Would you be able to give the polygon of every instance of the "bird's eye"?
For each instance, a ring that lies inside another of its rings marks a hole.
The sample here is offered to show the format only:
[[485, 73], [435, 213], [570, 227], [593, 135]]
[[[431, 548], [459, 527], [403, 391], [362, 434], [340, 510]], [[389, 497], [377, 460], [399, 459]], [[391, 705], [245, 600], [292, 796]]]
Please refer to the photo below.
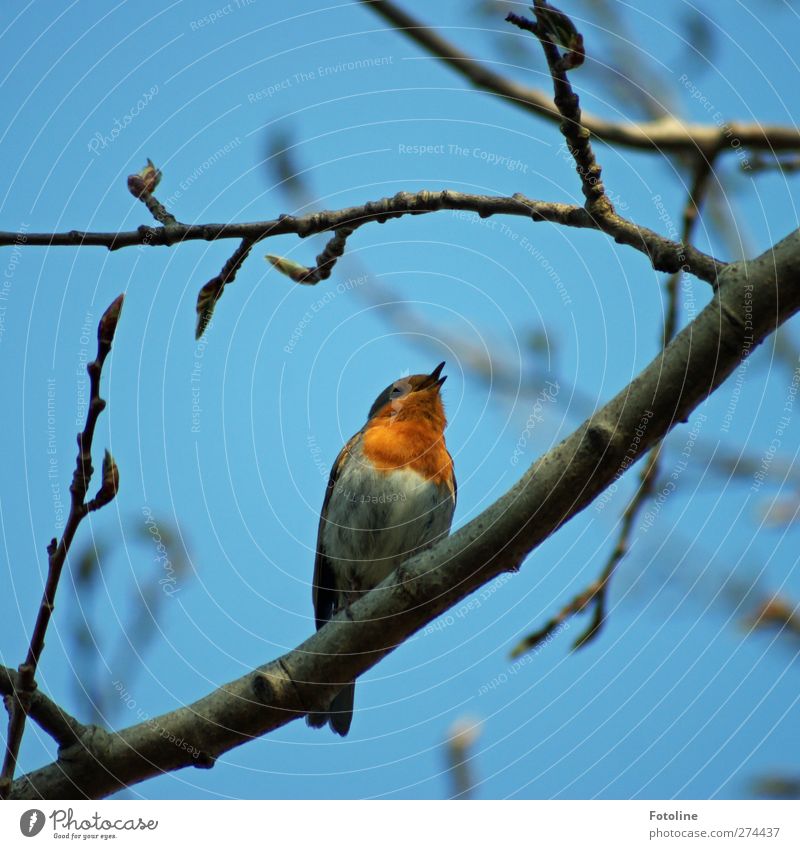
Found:
[[404, 394], [404, 389], [400, 386], [394, 385], [391, 391], [391, 398], [395, 398], [399, 397]]

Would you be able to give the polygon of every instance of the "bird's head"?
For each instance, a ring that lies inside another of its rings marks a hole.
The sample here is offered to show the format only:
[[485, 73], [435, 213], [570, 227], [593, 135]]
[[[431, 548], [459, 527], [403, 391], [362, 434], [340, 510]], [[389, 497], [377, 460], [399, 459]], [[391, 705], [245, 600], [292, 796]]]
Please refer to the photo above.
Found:
[[385, 418], [401, 420], [416, 417], [422, 417], [441, 421], [441, 427], [444, 427], [445, 415], [440, 393], [441, 387], [447, 376], [440, 376], [445, 364], [443, 361], [429, 374], [418, 374], [401, 377], [389, 385], [376, 399], [369, 412], [368, 419]]

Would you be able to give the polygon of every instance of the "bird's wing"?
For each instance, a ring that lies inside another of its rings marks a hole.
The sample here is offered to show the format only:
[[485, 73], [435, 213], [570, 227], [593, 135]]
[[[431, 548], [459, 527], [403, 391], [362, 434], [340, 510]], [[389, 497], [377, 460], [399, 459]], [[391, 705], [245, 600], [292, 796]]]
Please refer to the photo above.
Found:
[[327, 514], [330, 500], [344, 462], [362, 433], [358, 431], [344, 446], [334, 462], [329, 479], [322, 508], [318, 532], [315, 563], [312, 588], [312, 595], [317, 631], [331, 618], [335, 609], [337, 598], [337, 590], [332, 566], [324, 550], [323, 541], [323, 529], [327, 520]]
[[457, 481], [454, 469], [454, 465], [452, 462], [452, 456], [450, 456], [452, 472], [453, 498], [453, 509], [454, 511], [457, 504], [458, 489], [457, 485]]
[[[447, 512], [447, 532], [450, 532], [453, 517], [457, 502], [457, 496], [458, 492], [457, 483], [454, 467], [451, 465], [452, 472], [451, 479], [452, 487], [450, 501]], [[452, 457], [450, 457], [451, 463], [452, 465]]]

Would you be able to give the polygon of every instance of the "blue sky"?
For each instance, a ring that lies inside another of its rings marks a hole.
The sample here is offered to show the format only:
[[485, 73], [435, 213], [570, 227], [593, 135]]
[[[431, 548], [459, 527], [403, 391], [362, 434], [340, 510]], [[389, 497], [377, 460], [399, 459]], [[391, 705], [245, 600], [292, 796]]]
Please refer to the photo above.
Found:
[[[100, 718], [119, 728], [182, 705], [300, 643], [314, 627], [309, 590], [317, 525], [328, 469], [345, 439], [361, 426], [374, 397], [391, 379], [447, 361], [448, 442], [460, 481], [456, 527], [474, 517], [512, 484], [532, 462], [632, 379], [656, 353], [664, 307], [660, 276], [640, 254], [595, 233], [505, 218], [483, 220], [446, 212], [360, 228], [330, 281], [300, 288], [268, 267], [263, 254], [281, 254], [310, 265], [325, 241], [284, 236], [259, 244], [218, 305], [213, 325], [199, 345], [193, 337], [196, 293], [220, 268], [236, 243], [190, 243], [172, 248], [3, 249], [5, 309], [0, 341], [5, 467], [0, 484], [2, 662], [15, 666], [25, 654], [57, 518], [49, 470], [54, 456], [66, 496], [81, 416], [82, 370], [101, 311], [123, 290], [127, 301], [102, 386], [109, 405], [98, 426], [94, 456], [109, 446], [121, 470], [119, 498], [81, 527], [74, 552], [97, 545], [102, 568], [91, 593], [74, 593], [77, 556], [64, 576], [41, 667], [40, 687], [86, 719], [86, 691], [101, 694]], [[442, 744], [451, 723], [467, 715], [483, 722], [472, 764], [478, 798], [747, 797], [757, 776], [798, 772], [797, 644], [767, 631], [749, 635], [741, 623], [765, 595], [798, 599], [797, 527], [764, 523], [764, 508], [796, 491], [778, 475], [754, 491], [752, 478], [717, 472], [708, 459], [717, 451], [761, 462], [776, 434], [794, 373], [768, 343], [670, 441], [663, 468], [669, 476], [690, 440], [690, 459], [649, 527], [640, 522], [613, 587], [610, 619], [599, 640], [580, 653], [568, 649], [583, 624], [577, 619], [538, 654], [514, 665], [508, 651], [597, 575], [614, 545], [619, 517], [636, 484], [630, 474], [600, 509], [593, 505], [530, 556], [519, 574], [500, 580], [402, 647], [359, 683], [353, 731], [344, 741], [296, 722], [224, 756], [212, 771], [186, 771], [138, 785], [129, 794], [149, 798], [442, 798], [450, 792]], [[358, 4], [295, 3], [283, 18], [276, 3], [76, 3], [55, 10], [41, 2], [1, 13], [4, 77], [2, 230], [132, 229], [151, 220], [125, 186], [149, 156], [165, 172], [157, 194], [183, 222], [250, 220], [361, 203], [403, 190], [430, 188], [580, 202], [580, 186], [554, 126], [471, 88]], [[706, 60], [681, 40], [687, 4], [617, 4], [642, 67], [655, 68], [677, 117], [789, 123], [800, 108], [796, 66], [786, 47], [799, 22], [790, 5], [764, 2], [757, 18], [742, 4], [699, 4], [711, 17], [715, 48]], [[722, 213], [734, 216], [733, 241], [756, 254], [797, 226], [796, 177], [740, 174], [733, 149], [720, 159]], [[627, 216], [665, 233], [680, 219], [686, 176], [663, 156], [597, 145], [607, 186]], [[478, 14], [472, 3], [405, 4], [470, 52], [523, 83], [546, 86], [541, 59], [501, 18]], [[633, 104], [611, 98], [590, 63], [572, 76], [585, 108], [611, 118], [638, 117]], [[274, 154], [285, 148], [302, 179], [308, 206], [280, 184]], [[31, 724], [22, 750], [26, 769], [52, 760], [53, 746]], [[609, 23], [591, 18], [580, 23], [589, 56], [604, 61]], [[708, 286], [690, 278], [681, 292], [682, 322], [709, 300]], [[774, 470], [797, 457], [797, 410], [783, 429]], [[733, 246], [703, 221], [696, 244], [728, 260]], [[527, 437], [526, 424], [548, 380], [559, 388]], [[145, 596], [157, 622], [143, 639], [132, 623]], [[514, 392], [473, 368], [489, 352]], [[159, 559], [156, 535], [174, 537], [170, 570]], [[75, 633], [88, 621], [96, 653], [76, 647]]]

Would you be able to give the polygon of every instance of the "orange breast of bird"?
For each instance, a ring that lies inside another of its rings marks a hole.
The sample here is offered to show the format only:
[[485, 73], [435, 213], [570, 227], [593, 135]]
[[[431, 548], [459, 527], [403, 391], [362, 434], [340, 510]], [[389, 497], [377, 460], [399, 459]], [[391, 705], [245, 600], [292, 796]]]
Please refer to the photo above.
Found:
[[416, 472], [425, 479], [438, 486], [443, 485], [453, 491], [453, 464], [444, 439], [442, 423], [425, 418], [396, 419], [380, 417], [370, 422], [364, 430], [362, 449], [364, 454], [377, 469], [385, 470], [408, 469]]

